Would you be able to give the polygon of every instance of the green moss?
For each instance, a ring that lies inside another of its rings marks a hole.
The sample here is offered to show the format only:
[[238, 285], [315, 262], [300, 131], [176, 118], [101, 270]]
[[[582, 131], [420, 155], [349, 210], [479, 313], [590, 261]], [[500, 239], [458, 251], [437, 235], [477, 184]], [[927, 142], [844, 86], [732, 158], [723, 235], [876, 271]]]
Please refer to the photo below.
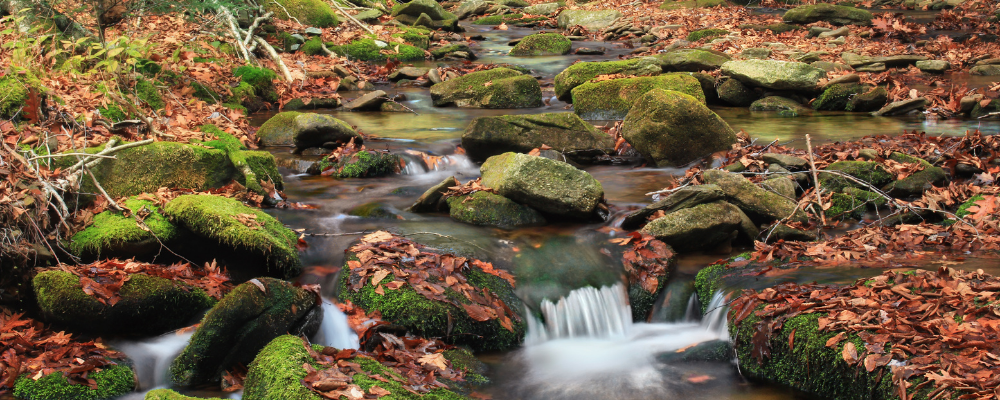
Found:
[[557, 75], [554, 79], [555, 92], [559, 99], [566, 101], [571, 100], [571, 90], [576, 87], [589, 81], [600, 75], [620, 74], [631, 76], [658, 75], [662, 70], [660, 63], [657, 59], [650, 57], [645, 57], [619, 61], [593, 62], [582, 62], [571, 65]]
[[135, 70], [140, 73], [147, 76], [153, 76], [159, 74], [162, 70], [162, 66], [154, 61], [147, 59], [141, 59], [136, 62], [135, 66]]
[[44, 376], [36, 381], [27, 376], [22, 376], [18, 378], [15, 384], [13, 393], [16, 398], [27, 400], [64, 400], [68, 399], [81, 400], [104, 400], [116, 398], [132, 391], [135, 387], [134, 374], [130, 367], [116, 364], [105, 367], [99, 372], [88, 374], [88, 378], [95, 380], [98, 389], [91, 389], [85, 385], [70, 383], [59, 371]]
[[136, 82], [135, 87], [137, 98], [149, 105], [152, 109], [157, 110], [161, 109], [166, 105], [160, 95], [158, 90], [153, 84], [146, 80], [141, 79]]
[[721, 281], [729, 262], [719, 264], [714, 264], [699, 271], [696, 276], [695, 283], [696, 292], [701, 306], [701, 311], [703, 315], [706, 311], [711, 299], [716, 291], [722, 289]]
[[498, 25], [502, 23], [515, 21], [521, 19], [523, 16], [523, 14], [504, 14], [500, 15], [493, 15], [480, 18], [472, 22], [472, 24], [477, 25]]
[[[865, 161], [840, 161], [829, 165], [825, 170], [837, 171], [854, 177], [878, 187], [885, 185], [893, 180], [893, 176], [886, 171], [882, 166], [875, 162]], [[834, 192], [838, 192], [847, 187], [861, 187], [858, 184], [846, 178], [837, 175], [820, 173], [819, 178], [821, 186], [825, 189]]]
[[543, 33], [526, 36], [508, 53], [513, 56], [561, 55], [569, 53], [572, 46], [571, 41], [561, 34], [555, 33]]
[[323, 48], [323, 44], [322, 40], [318, 37], [314, 37], [302, 44], [299, 50], [308, 55], [325, 55]]
[[99, 107], [98, 110], [101, 116], [113, 122], [118, 122], [123, 120], [128, 119], [129, 115], [122, 108], [114, 104], [110, 104], [106, 107]]
[[967, 215], [970, 215], [971, 213], [968, 209], [976, 204], [976, 203], [985, 199], [983, 195], [979, 194], [971, 198], [967, 201], [961, 204], [957, 209], [956, 214], [959, 218], [963, 218]]
[[701, 8], [723, 6], [728, 6], [728, 2], [725, 0], [681, 0], [683, 1], [666, 0], [658, 7], [663, 10], [671, 10], [685, 8]]
[[712, 28], [708, 29], [704, 29], [691, 32], [687, 37], [687, 41], [694, 42], [704, 39], [709, 39], [721, 36], [727, 35], [729, 31], [725, 29], [719, 29]]
[[637, 321], [646, 321], [656, 302], [659, 295], [667, 283], [668, 274], [656, 277], [657, 283], [655, 291], [651, 293], [639, 284], [630, 284], [628, 290], [628, 294], [632, 310], [633, 320]]
[[[398, 43], [388, 43], [383, 47], [379, 47], [376, 43], [374, 39], [363, 39], [354, 41], [347, 45], [341, 46], [335, 46], [329, 50], [337, 54], [361, 61], [383, 61], [389, 59], [393, 59], [401, 61], [412, 61], [424, 59], [425, 54], [424, 50], [410, 45]], [[399, 48], [398, 53], [386, 55], [381, 53], [381, 50], [387, 50], [394, 51], [397, 45]]]
[[867, 92], [869, 87], [865, 85], [848, 83], [846, 84], [837, 84], [829, 86], [812, 104], [813, 109], [817, 110], [840, 111], [847, 110], [850, 101], [853, 96]]
[[402, 26], [398, 27], [404, 31], [401, 33], [393, 34], [392, 37], [401, 39], [414, 46], [425, 50], [429, 48], [430, 44], [431, 31], [423, 27], [408, 27]]
[[214, 400], [223, 400], [219, 398], [211, 398], [207, 399], [196, 397], [186, 396], [169, 389], [156, 389], [146, 393], [144, 400]]
[[251, 85], [245, 81], [241, 81], [236, 87], [230, 89], [233, 95], [226, 101], [228, 102], [243, 105], [250, 104], [257, 99], [256, 89]]
[[455, 105], [461, 107], [496, 108], [522, 108], [539, 107], [543, 105], [540, 84], [533, 77], [508, 68], [499, 68], [474, 72], [431, 86], [431, 95], [434, 106], [444, 106]]
[[248, 111], [246, 107], [240, 104], [226, 103], [227, 104], [223, 104], [223, 106], [232, 110], [237, 110], [243, 113], [243, 115], [248, 115]]
[[216, 104], [220, 102], [221, 98], [219, 94], [207, 86], [202, 84], [198, 82], [192, 82], [190, 85], [195, 91], [191, 94], [195, 97], [209, 104]]
[[309, 169], [309, 173], [316, 174], [320, 174], [331, 168], [339, 170], [326, 176], [340, 179], [355, 178], [366, 178], [386, 176], [397, 172], [399, 163], [399, 157], [394, 154], [382, 152], [361, 151], [354, 156], [343, 159], [336, 164], [324, 159], [313, 164]]
[[[276, 162], [271, 154], [264, 152], [248, 152], [240, 141], [230, 134], [223, 131], [214, 125], [209, 124], [200, 126], [199, 130], [216, 136], [218, 139], [204, 144], [224, 151], [232, 164], [240, 174], [237, 181], [252, 191], [265, 196], [269, 194], [261, 185], [261, 181], [270, 180], [278, 190], [283, 187], [280, 173], [276, 170]], [[258, 176], [258, 172], [264, 172], [263, 176]]]
[[[148, 244], [159, 248], [158, 240], [167, 243], [177, 238], [180, 234], [175, 226], [159, 213], [159, 208], [153, 202], [132, 197], [126, 200], [122, 205], [132, 211], [128, 216], [119, 211], [107, 210], [95, 216], [92, 224], [72, 237], [69, 248], [75, 255], [86, 258], [101, 258], [102, 252], [112, 256], [119, 254], [134, 245]], [[143, 223], [149, 230], [141, 229], [133, 215], [149, 210], [149, 214], [143, 219]]]
[[624, 118], [633, 105], [645, 94], [654, 89], [661, 89], [678, 92], [692, 96], [704, 105], [707, 101], [699, 81], [691, 75], [683, 73], [672, 73], [655, 76], [618, 79], [596, 82], [588, 82], [578, 86], [571, 91], [573, 99], [574, 111], [584, 119], [595, 120], [607, 120]]
[[450, 215], [455, 220], [475, 225], [486, 226], [493, 226], [508, 229], [521, 226], [532, 225], [543, 225], [545, 221], [544, 217], [534, 209], [514, 202], [502, 196], [490, 192], [480, 191], [470, 195], [447, 198], [447, 203], [450, 208]]
[[268, 2], [264, 3], [265, 10], [273, 12], [276, 18], [284, 18], [289, 15], [299, 20], [304, 24], [322, 28], [333, 27], [339, 25], [339, 20], [333, 8], [326, 2], [319, 0], [277, 0], [274, 2]]
[[32, 73], [14, 68], [14, 71], [7, 71], [6, 75], [0, 78], [0, 116], [4, 119], [10, 119], [18, 112], [27, 100], [29, 96], [29, 89], [32, 88], [41, 91], [42, 87], [39, 79]]
[[764, 32], [769, 30], [775, 34], [779, 34], [795, 30], [799, 30], [803, 29], [801, 26], [797, 25], [783, 23], [765, 24], [744, 24], [739, 26], [740, 29], [747, 29]]

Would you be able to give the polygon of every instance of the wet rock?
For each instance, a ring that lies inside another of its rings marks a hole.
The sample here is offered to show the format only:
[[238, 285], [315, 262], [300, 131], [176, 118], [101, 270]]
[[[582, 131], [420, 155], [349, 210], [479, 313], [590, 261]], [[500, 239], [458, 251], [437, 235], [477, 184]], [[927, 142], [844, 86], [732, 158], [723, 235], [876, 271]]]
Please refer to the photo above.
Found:
[[560, 34], [556, 33], [541, 33], [527, 36], [522, 39], [508, 54], [512, 56], [531, 56], [554, 55], [562, 55], [567, 54], [571, 51], [572, 43], [567, 38]]
[[712, 341], [703, 342], [686, 349], [684, 352], [669, 352], [661, 353], [656, 355], [656, 360], [662, 363], [669, 364], [681, 362], [714, 362], [719, 363], [732, 361], [734, 355], [732, 346], [730, 342], [725, 340], [710, 340]]
[[869, 112], [878, 110], [885, 106], [888, 101], [888, 92], [885, 87], [879, 86], [867, 92], [855, 95], [849, 99], [846, 110], [858, 112]]
[[574, 51], [575, 54], [580, 55], [601, 55], [605, 54], [605, 49], [600, 47], [595, 49], [584, 47], [580, 47]]
[[350, 209], [347, 213], [349, 215], [369, 219], [404, 219], [397, 209], [380, 202], [369, 202]]
[[868, 11], [852, 7], [822, 3], [820, 4], [799, 6], [787, 11], [783, 16], [783, 20], [790, 23], [805, 24], [822, 21], [828, 22], [835, 25], [859, 25], [866, 26], [871, 25], [872, 14]]
[[791, 178], [783, 176], [776, 177], [767, 179], [761, 183], [761, 187], [767, 190], [780, 195], [786, 198], [793, 199], [797, 199], [796, 192], [796, 186], [794, 182]]
[[406, 25], [413, 25], [424, 14], [432, 23], [430, 28], [435, 29], [440, 28], [452, 31], [456, 30], [457, 26], [457, 16], [447, 11], [437, 2], [433, 0], [413, 0], [406, 3], [399, 3], [393, 7], [390, 15]]
[[308, 104], [303, 98], [297, 98], [291, 100], [283, 106], [283, 110], [290, 111], [306, 110], [325, 109], [333, 109], [341, 106], [341, 100], [338, 98], [316, 99], [318, 98], [309, 99]]
[[816, 110], [833, 111], [853, 111], [848, 109], [851, 99], [855, 96], [867, 92], [873, 87], [855, 83], [838, 83], [826, 86], [823, 92], [812, 104], [812, 108]]
[[375, 91], [369, 92], [343, 105], [345, 109], [353, 111], [375, 111], [380, 110], [382, 104], [388, 100], [388, 94], [380, 89]]
[[104, 258], [115, 258], [126, 259], [153, 255], [162, 249], [161, 242], [165, 245], [170, 246], [185, 234], [160, 213], [160, 208], [151, 201], [133, 197], [119, 203], [135, 213], [146, 215], [143, 221], [146, 229], [140, 228], [132, 214], [127, 215], [123, 212], [109, 209], [94, 216], [92, 223], [83, 230], [73, 235], [67, 248], [76, 256], [86, 260], [96, 260]]
[[[175, 224], [186, 229], [198, 237], [198, 241], [202, 247], [206, 247], [217, 256], [224, 259], [240, 260], [229, 265], [229, 271], [237, 279], [242, 275], [257, 272], [284, 278], [293, 278], [301, 274], [301, 265], [296, 247], [298, 236], [273, 217], [257, 209], [249, 207], [234, 199], [217, 196], [203, 195], [183, 195], [172, 200], [163, 207], [162, 212]], [[252, 221], [245, 224], [242, 220]]]
[[542, 105], [540, 84], [532, 77], [508, 68], [495, 68], [490, 70], [475, 72], [439, 83], [431, 87], [430, 91], [434, 106], [443, 106], [454, 105], [460, 107], [487, 108], [523, 108], [538, 107]]
[[989, 76], [995, 76], [1000, 75], [1000, 65], [977, 65], [970, 68], [970, 74], [974, 75]]
[[555, 93], [560, 100], [567, 101], [572, 101], [572, 89], [591, 80], [600, 75], [622, 74], [628, 76], [646, 76], [659, 75], [662, 71], [661, 61], [653, 57], [644, 57], [618, 61], [596, 62], [582, 62], [571, 65], [557, 75], [554, 80]]
[[862, 65], [855, 68], [856, 72], [870, 72], [874, 73], [886, 71], [887, 67], [884, 63], [872, 63], [870, 64]]
[[746, 59], [767, 59], [771, 56], [772, 50], [765, 48], [749, 48], [742, 51], [740, 55]]
[[852, 74], [846, 74], [833, 79], [827, 82], [827, 83], [824, 87], [824, 89], [828, 88], [833, 85], [841, 84], [856, 83], [860, 83], [861, 77], [857, 74], [850, 73]]
[[[886, 171], [882, 166], [875, 162], [869, 161], [838, 161], [827, 166], [824, 170], [836, 171], [840, 173], [846, 174], [877, 187], [880, 187], [892, 181], [894, 177]], [[854, 187], [864, 189], [868, 189], [863, 185], [861, 185], [854, 181], [844, 177], [832, 174], [819, 173], [818, 178], [821, 186], [825, 189], [834, 192], [839, 192], [848, 187]]]
[[740, 232], [752, 237], [756, 237], [757, 232], [745, 233], [746, 217], [740, 209], [724, 201], [718, 201], [679, 210], [665, 215], [647, 224], [640, 232], [651, 235], [664, 242], [680, 252], [703, 250], [710, 250], [722, 245], [726, 245], [733, 240], [737, 238]]
[[754, 184], [741, 175], [736, 174], [721, 170], [710, 170], [703, 173], [705, 183], [717, 184], [726, 195], [728, 201], [738, 207], [757, 223], [761, 223], [784, 219], [789, 217], [793, 221], [806, 221], [808, 216], [796, 207], [796, 201], [768, 191]]
[[412, 112], [401, 104], [396, 102], [387, 101], [381, 104], [378, 111], [387, 112]]
[[323, 317], [318, 294], [296, 287], [287, 282], [270, 278], [259, 278], [255, 281], [241, 284], [235, 288], [207, 313], [181, 354], [170, 365], [170, 379], [174, 385], [185, 387], [219, 381], [224, 372], [239, 364], [247, 365], [255, 355], [273, 339], [285, 334], [312, 336], [318, 329]]
[[[86, 373], [87, 381], [83, 382], [70, 381], [59, 371], [44, 374], [44, 368], [34, 375], [24, 374], [17, 378], [17, 371], [10, 377], [17, 379], [7, 384], [6, 389], [13, 389], [10, 398], [33, 400], [93, 399], [112, 399], [126, 396], [136, 389], [136, 377], [127, 359], [104, 367], [99, 370], [93, 370]], [[23, 340], [18, 335], [14, 337]], [[87, 385], [93, 383], [93, 388]]]
[[975, 104], [970, 112], [970, 116], [977, 119], [984, 118], [992, 116], [993, 117], [1000, 115], [1000, 100], [993, 99], [985, 106], [983, 106], [981, 100]]
[[446, 210], [448, 207], [443, 196], [448, 191], [450, 187], [455, 187], [460, 185], [456, 178], [452, 176], [433, 186], [423, 193], [412, 206], [407, 209], [407, 211], [418, 213], [438, 212]]
[[434, 84], [440, 83], [444, 81], [441, 77], [440, 73], [437, 68], [431, 68], [428, 72], [427, 74], [428, 80]]
[[943, 168], [936, 167], [923, 159], [905, 154], [900, 152], [894, 152], [888, 157], [893, 161], [916, 164], [920, 165], [923, 169], [914, 173], [907, 177], [893, 182], [881, 188], [891, 196], [899, 198], [915, 197], [922, 195], [924, 191], [931, 189], [934, 186], [940, 186], [947, 182], [947, 174]]
[[322, 175], [337, 179], [358, 178], [370, 178], [390, 175], [398, 172], [399, 166], [399, 156], [385, 151], [362, 150], [349, 157], [344, 157], [336, 162], [326, 159], [315, 162], [307, 168], [306, 172], [313, 175]]
[[542, 3], [530, 6], [524, 8], [524, 13], [532, 15], [542, 15], [547, 16], [555, 13], [560, 7], [559, 2], [552, 2], [550, 3]]
[[783, 224], [780, 224], [769, 230], [766, 229], [760, 234], [766, 237], [766, 243], [773, 243], [780, 240], [789, 241], [799, 241], [806, 242], [817, 241], [819, 234], [814, 230], [808, 230], [793, 228]]
[[585, 83], [574, 88], [571, 92], [573, 100], [574, 111], [584, 119], [593, 120], [606, 120], [623, 118], [643, 94], [656, 89], [670, 90], [683, 93], [693, 97], [700, 103], [705, 104], [705, 96], [699, 80], [688, 74], [674, 73], [648, 77], [627, 78]]
[[784, 112], [790, 116], [795, 116], [809, 111], [808, 109], [796, 101], [791, 99], [779, 96], [770, 96], [754, 101], [749, 107], [750, 111], [769, 111]]
[[648, 222], [648, 218], [661, 210], [668, 214], [673, 212], [679, 210], [724, 199], [724, 194], [717, 185], [707, 184], [681, 188], [660, 200], [639, 210], [633, 212], [626, 216], [622, 223], [622, 229], [635, 230], [640, 228]]
[[806, 159], [785, 154], [775, 153], [763, 153], [761, 158], [765, 163], [779, 165], [790, 171], [800, 171], [809, 169], [809, 163]]
[[716, 89], [719, 99], [730, 105], [738, 107], [746, 107], [751, 106], [759, 96], [753, 90], [748, 88], [742, 83], [739, 80], [727, 77], [724, 77], [719, 79], [721, 82]]
[[945, 72], [952, 67], [948, 61], [940, 60], [922, 60], [915, 63], [916, 67], [923, 72], [940, 74]]
[[41, 314], [46, 322], [59, 324], [73, 329], [78, 332], [97, 333], [156, 335], [187, 326], [205, 310], [211, 307], [216, 302], [202, 290], [183, 283], [144, 274], [130, 274], [118, 292], [120, 300], [112, 305], [99, 302], [96, 298], [85, 293], [81, 285], [79, 277], [71, 273], [57, 270], [39, 272], [31, 281]]
[[614, 10], [596, 10], [592, 11], [586, 10], [564, 10], [558, 15], [557, 22], [559, 27], [565, 29], [577, 25], [583, 26], [586, 29], [592, 31], [598, 31], [610, 26], [623, 15], [619, 12]]
[[807, 37], [810, 38], [818, 37], [819, 35], [823, 33], [832, 31], [834, 29], [824, 27], [816, 26], [811, 26], [813, 27], [809, 27]]
[[877, 111], [873, 112], [872, 115], [877, 116], [885, 116], [900, 115], [908, 113], [908, 112], [921, 109], [928, 104], [927, 98], [920, 97], [915, 99], [910, 99], [894, 102], [887, 105]]
[[491, 226], [506, 229], [510, 229], [523, 226], [544, 225], [545, 221], [544, 217], [532, 208], [519, 204], [500, 195], [484, 191], [480, 191], [470, 195], [451, 197], [446, 200], [449, 206], [451, 218], [457, 221], [482, 226]]
[[661, 61], [661, 66], [664, 71], [682, 71], [695, 72], [719, 69], [724, 64], [732, 59], [724, 53], [712, 50], [692, 49], [679, 49], [655, 56]]
[[[330, 115], [310, 113], [298, 113], [290, 115], [291, 123], [290, 131], [293, 136], [293, 143], [297, 152], [314, 147], [322, 147], [328, 143], [346, 143], [353, 139], [357, 145], [363, 142], [363, 138], [348, 124]], [[281, 113], [270, 119], [280, 123], [289, 119]], [[267, 121], [258, 132], [264, 129], [268, 125]], [[282, 130], [279, 127], [276, 131]], [[283, 117], [275, 120], [279, 116]]]
[[810, 91], [815, 90], [821, 78], [826, 76], [825, 71], [803, 63], [768, 60], [742, 60], [728, 62], [722, 65], [722, 74], [734, 77], [747, 84], [777, 90]]
[[481, 160], [507, 152], [515, 152], [526, 153], [546, 145], [580, 162], [586, 162], [595, 156], [612, 153], [614, 148], [614, 142], [610, 136], [598, 130], [591, 124], [584, 121], [574, 113], [544, 113], [540, 114], [510, 115], [479, 117], [473, 120], [462, 135], [462, 145], [471, 158]]
[[460, 19], [466, 19], [473, 16], [485, 15], [492, 5], [491, 3], [485, 0], [463, 0], [455, 11], [456, 17]]
[[449, 45], [444, 46], [431, 50], [432, 56], [436, 59], [440, 59], [454, 53], [461, 52], [467, 53], [472, 58], [466, 57], [462, 57], [464, 58], [475, 59], [475, 57], [470, 55], [473, 54], [470, 47], [464, 43], [454, 43]]
[[729, 125], [703, 104], [701, 100], [681, 92], [658, 89], [653, 89], [638, 99], [624, 120], [621, 132], [624, 138], [640, 153], [658, 166], [681, 166], [717, 151], [728, 149], [736, 140], [735, 133]]
[[411, 80], [415, 80], [424, 76], [428, 72], [428, 68], [410, 67], [402, 67], [388, 75], [388, 79], [393, 82], [405, 79]]
[[970, 113], [979, 103], [984, 97], [982, 94], [975, 94], [962, 97], [960, 101], [960, 112], [966, 114]]
[[568, 164], [540, 157], [510, 152], [488, 158], [481, 168], [483, 186], [493, 188], [500, 195], [548, 214], [573, 218], [586, 219], [592, 218], [598, 205], [603, 200], [603, 189], [600, 183], [588, 173], [573, 167]]
[[819, 38], [835, 38], [847, 36], [849, 35], [850, 31], [849, 27], [844, 26], [832, 31], [823, 32], [818, 35]]

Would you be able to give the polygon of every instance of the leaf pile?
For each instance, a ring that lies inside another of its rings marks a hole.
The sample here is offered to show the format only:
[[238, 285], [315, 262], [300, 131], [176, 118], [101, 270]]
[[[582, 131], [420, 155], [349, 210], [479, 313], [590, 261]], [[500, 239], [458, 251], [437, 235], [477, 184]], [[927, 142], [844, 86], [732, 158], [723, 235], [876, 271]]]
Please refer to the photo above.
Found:
[[[496, 194], [495, 189], [483, 186], [482, 183], [481, 178], [476, 178], [458, 186], [448, 187], [448, 191], [443, 194], [444, 198], [470, 195], [480, 191], [484, 191]], [[464, 200], [468, 201], [471, 197]]]
[[[752, 355], [761, 363], [769, 358], [769, 334], [781, 329], [785, 321], [802, 314], [825, 313], [818, 321], [820, 332], [839, 332], [824, 345], [833, 348], [849, 334], [858, 336], [866, 344], [860, 349], [852, 343], [845, 344], [842, 354], [844, 361], [872, 373], [878, 368], [891, 373], [903, 400], [920, 391], [931, 399], [944, 392], [960, 399], [996, 399], [1000, 376], [1000, 358], [997, 354], [1000, 341], [1000, 279], [979, 271], [967, 272], [943, 267], [936, 271], [886, 272], [871, 279], [861, 279], [849, 286], [783, 284], [758, 292], [749, 289], [733, 302], [728, 318], [736, 325], [752, 314], [762, 318], [754, 327]], [[913, 380], [922, 377], [928, 380], [913, 385]]]
[[101, 303], [113, 306], [120, 300], [119, 291], [124, 283], [129, 280], [131, 274], [140, 274], [162, 278], [183, 283], [204, 290], [206, 294], [216, 299], [220, 299], [233, 288], [233, 284], [224, 270], [213, 263], [208, 263], [202, 268], [192, 268], [191, 263], [177, 263], [170, 265], [151, 264], [128, 260], [108, 259], [85, 265], [70, 265], [64, 264], [51, 268], [68, 272], [78, 276], [84, 292], [97, 299]]
[[53, 331], [40, 322], [30, 318], [25, 318], [23, 313], [15, 313], [5, 308], [0, 307], [0, 349], [0, 388], [0, 397], [7, 394], [13, 389], [16, 378], [26, 374], [36, 380], [46, 375], [59, 371], [70, 383], [86, 385], [93, 389], [97, 388], [96, 382], [88, 377], [91, 372], [98, 372], [108, 365], [116, 365], [115, 360], [125, 360], [124, 354], [107, 349], [100, 339], [84, 342], [74, 340], [71, 334]]
[[625, 246], [632, 246], [622, 255], [622, 262], [629, 279], [630, 286], [637, 284], [650, 293], [656, 293], [660, 278], [667, 275], [669, 266], [675, 255], [671, 247], [650, 235], [631, 232], [627, 238], [611, 239], [610, 242]]
[[[441, 254], [429, 251], [427, 247], [385, 231], [377, 231], [361, 238], [359, 243], [349, 248], [349, 252], [356, 254], [357, 260], [346, 261], [349, 271], [349, 289], [358, 292], [367, 282], [375, 287], [375, 292], [383, 296], [386, 290], [397, 290], [407, 284], [426, 299], [447, 303], [466, 311], [471, 318], [479, 322], [498, 320], [504, 328], [513, 331], [512, 319], [520, 320], [519, 316], [487, 288], [477, 289], [469, 284], [463, 273], [474, 268], [506, 280], [513, 286], [515, 282], [512, 275], [502, 270], [495, 270], [491, 263], [448, 254]], [[469, 302], [465, 303], [448, 297], [445, 290], [452, 290]]]

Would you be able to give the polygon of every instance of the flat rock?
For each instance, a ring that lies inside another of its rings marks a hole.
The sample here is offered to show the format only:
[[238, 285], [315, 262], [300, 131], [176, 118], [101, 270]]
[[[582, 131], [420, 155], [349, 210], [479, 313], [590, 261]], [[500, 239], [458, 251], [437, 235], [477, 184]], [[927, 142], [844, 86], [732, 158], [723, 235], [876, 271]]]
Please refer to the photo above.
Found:
[[914, 110], [922, 109], [928, 102], [926, 98], [921, 97], [914, 99], [909, 99], [890, 103], [879, 110], [872, 113], [873, 116], [888, 116], [904, 114]]
[[812, 91], [816, 89], [821, 78], [825, 77], [826, 72], [821, 69], [813, 67], [805, 63], [769, 60], [740, 60], [724, 63], [721, 68], [723, 74], [731, 76], [749, 85], [778, 90]]
[[388, 101], [388, 97], [387, 93], [381, 90], [377, 90], [365, 94], [343, 105], [345, 109], [353, 111], [373, 111], [380, 110], [381, 106], [384, 102]]

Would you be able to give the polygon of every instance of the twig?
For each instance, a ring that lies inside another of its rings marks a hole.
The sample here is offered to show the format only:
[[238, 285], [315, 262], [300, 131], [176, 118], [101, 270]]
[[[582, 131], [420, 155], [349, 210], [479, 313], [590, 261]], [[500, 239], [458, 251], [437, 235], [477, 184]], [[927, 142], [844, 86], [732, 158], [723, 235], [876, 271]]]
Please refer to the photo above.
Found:
[[153, 119], [147, 116], [144, 112], [140, 110], [131, 102], [124, 99], [116, 93], [109, 91], [106, 94], [118, 103], [126, 106], [132, 112], [139, 116], [140, 119], [146, 124], [148, 129], [156, 136], [174, 138], [174, 135], [161, 132], [155, 127]]
[[779, 139], [776, 139], [770, 143], [759, 151], [752, 154], [754, 156], [758, 156], [766, 151], [775, 144], [778, 143]]
[[365, 30], [370, 34], [374, 35], [376, 33], [372, 29], [365, 24], [356, 19], [345, 11], [339, 4], [337, 4], [336, 0], [331, 0], [330, 3], [333, 4], [340, 13], [345, 16], [354, 23], [360, 27]]
[[109, 203], [111, 207], [118, 211], [122, 211], [124, 209], [119, 205], [114, 200], [105, 190], [100, 184], [97, 179], [93, 172], [85, 168], [85, 170], [91, 178], [96, 188], [105, 198]]
[[394, 103], [415, 114], [419, 116], [419, 115], [421, 115], [412, 109], [394, 100], [387, 97], [379, 97], [381, 98], [386, 100], [386, 101]]
[[[243, 42], [243, 38], [241, 37], [240, 32], [233, 16], [227, 7], [219, 5], [220, 12], [230, 28], [230, 34], [233, 35], [243, 58], [248, 61], [250, 60], [250, 54]], [[216, 2], [217, 6], [218, 2]]]
[[255, 19], [251, 25], [247, 30], [245, 34], [246, 34], [243, 45], [248, 46], [254, 35], [253, 32], [260, 24], [262, 22], [269, 19], [273, 16], [273, 12], [266, 12], [263, 16], [255, 18]]
[[664, 189], [657, 191], [646, 193], [645, 196], [651, 196], [663, 194], [667, 193], [671, 193], [678, 190], [688, 186], [692, 184], [689, 182], [681, 186], [671, 189]]
[[818, 209], [823, 227], [827, 224], [823, 207], [822, 197], [820, 193], [820, 181], [819, 181], [814, 159], [810, 135], [806, 133], [806, 141], [809, 160], [810, 170], [814, 181], [815, 187], [814, 193], [816, 198], [819, 209]]
[[61, 153], [57, 154], [52, 154], [35, 156], [27, 160], [32, 161], [40, 159], [44, 159], [64, 157], [69, 156], [86, 156], [100, 158], [106, 158], [115, 159], [115, 156], [111, 156], [94, 154], [84, 153]]
[[271, 45], [267, 43], [264, 39], [258, 36], [254, 36], [255, 42], [259, 44], [270, 56], [286, 79], [287, 83], [291, 84], [294, 81], [287, 67], [280, 57]]
[[272, 2], [282, 9], [285, 12], [289, 19], [293, 20], [297, 23], [301, 25], [303, 25], [298, 19], [290, 15], [290, 14], [286, 8], [281, 4], [274, 0], [272, 0]]

